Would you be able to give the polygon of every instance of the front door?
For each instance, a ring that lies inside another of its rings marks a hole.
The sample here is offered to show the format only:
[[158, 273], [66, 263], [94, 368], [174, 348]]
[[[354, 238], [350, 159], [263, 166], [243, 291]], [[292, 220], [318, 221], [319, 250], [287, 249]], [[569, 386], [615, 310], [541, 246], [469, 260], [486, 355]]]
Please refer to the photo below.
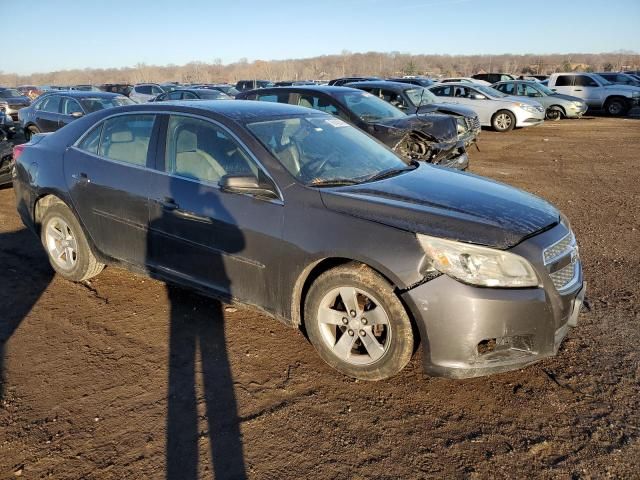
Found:
[[149, 206], [149, 264], [155, 269], [165, 274], [250, 303], [272, 305], [277, 292], [267, 281], [267, 272], [277, 272], [283, 217], [283, 202], [221, 191], [217, 183], [226, 175], [245, 175], [265, 179], [264, 172], [226, 128], [211, 121], [190, 116], [172, 115], [167, 118], [166, 136], [159, 144], [164, 153], [158, 156], [157, 171], [152, 182]]
[[76, 146], [69, 148], [64, 157], [64, 170], [74, 206], [96, 247], [106, 255], [137, 265], [144, 265], [146, 258], [148, 211], [147, 200], [151, 173], [147, 166], [155, 156], [153, 136], [155, 116], [150, 114], [125, 114], [105, 120], [95, 127]]

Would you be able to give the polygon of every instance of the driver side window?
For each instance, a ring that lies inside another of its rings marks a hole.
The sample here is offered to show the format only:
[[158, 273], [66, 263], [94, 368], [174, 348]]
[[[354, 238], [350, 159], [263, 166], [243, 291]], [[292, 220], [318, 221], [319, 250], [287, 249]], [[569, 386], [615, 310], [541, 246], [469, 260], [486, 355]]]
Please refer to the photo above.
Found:
[[249, 157], [241, 146], [226, 132], [221, 128], [207, 121], [185, 116], [171, 115], [167, 129], [165, 160], [165, 171], [184, 177], [215, 184], [225, 175], [246, 175], [258, 177], [258, 168]]

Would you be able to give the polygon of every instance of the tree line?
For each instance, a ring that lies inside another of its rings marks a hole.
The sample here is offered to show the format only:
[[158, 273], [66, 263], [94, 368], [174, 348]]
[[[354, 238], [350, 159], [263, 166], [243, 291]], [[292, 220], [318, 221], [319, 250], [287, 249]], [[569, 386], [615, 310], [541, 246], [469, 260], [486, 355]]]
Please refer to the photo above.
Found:
[[173, 64], [162, 66], [139, 63], [134, 66], [121, 68], [87, 68], [21, 75], [0, 71], [0, 85], [14, 86], [25, 85], [59, 85], [158, 82], [172, 81], [184, 83], [198, 83], [235, 82], [241, 79], [261, 79], [274, 81], [289, 80], [327, 80], [341, 76], [361, 75], [385, 77], [405, 75], [450, 76], [467, 76], [480, 72], [501, 72], [519, 74], [546, 74], [562, 71], [605, 71], [640, 70], [640, 54], [628, 51], [593, 54], [583, 53], [538, 55], [534, 54], [466, 55], [415, 55], [398, 52], [381, 52], [353, 53], [345, 50], [339, 54], [300, 59], [248, 61], [245, 57], [234, 63], [224, 64], [218, 57], [210, 62], [192, 62], [182, 65]]

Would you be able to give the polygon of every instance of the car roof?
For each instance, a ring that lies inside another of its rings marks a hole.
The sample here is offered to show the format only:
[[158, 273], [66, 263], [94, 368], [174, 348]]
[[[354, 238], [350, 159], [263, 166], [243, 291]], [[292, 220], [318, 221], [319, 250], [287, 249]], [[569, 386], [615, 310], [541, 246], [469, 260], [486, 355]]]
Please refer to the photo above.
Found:
[[175, 89], [171, 92], [164, 92], [166, 93], [181, 92], [185, 91], [199, 93], [204, 93], [208, 94], [212, 93], [212, 89], [210, 88], [190, 88], [186, 87], [184, 88], [177, 88]]
[[[329, 115], [316, 110], [292, 105], [272, 102], [263, 102], [244, 100], [206, 100], [197, 102], [189, 101], [181, 101], [155, 102], [116, 107], [120, 112], [169, 110], [174, 111], [191, 113], [206, 112], [214, 113], [242, 123], [250, 121], [262, 121], [276, 118], [315, 115]], [[116, 109], [107, 109], [113, 113]]]
[[375, 81], [368, 81], [352, 82], [346, 85], [350, 87], [355, 87], [366, 86], [373, 87], [388, 88], [392, 90], [402, 90], [402, 91], [411, 89], [420, 88], [420, 85], [405, 83], [404, 82], [390, 81], [379, 80]]
[[340, 86], [318, 85], [295, 85], [291, 86], [272, 87], [252, 90], [243, 93], [265, 92], [266, 91], [273, 92], [289, 90], [294, 91], [308, 91], [321, 92], [329, 94], [349, 91], [353, 91], [361, 93], [361, 90], [355, 89], [350, 87]]
[[112, 92], [94, 91], [70, 90], [51, 90], [40, 96], [59, 95], [63, 95], [75, 98], [83, 98], [87, 97], [94, 98], [99, 97], [106, 98], [119, 97], [124, 95]]

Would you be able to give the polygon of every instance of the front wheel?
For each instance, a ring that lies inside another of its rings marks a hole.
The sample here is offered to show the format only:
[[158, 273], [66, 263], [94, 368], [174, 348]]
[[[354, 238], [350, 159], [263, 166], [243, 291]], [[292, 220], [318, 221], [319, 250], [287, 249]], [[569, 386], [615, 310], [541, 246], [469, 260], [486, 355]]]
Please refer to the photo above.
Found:
[[615, 116], [621, 116], [625, 115], [627, 110], [627, 106], [624, 100], [616, 98], [607, 101], [605, 105], [605, 110], [608, 115]]
[[555, 107], [550, 107], [546, 112], [546, 119], [552, 121], [557, 121], [561, 119], [562, 117], [562, 111]]
[[48, 208], [44, 216], [41, 228], [41, 240], [53, 268], [66, 279], [76, 282], [87, 280], [99, 274], [105, 266], [96, 259], [90, 248], [80, 225], [75, 216], [66, 205], [59, 203]]
[[506, 132], [512, 130], [515, 126], [516, 122], [516, 118], [510, 111], [504, 110], [500, 110], [493, 115], [492, 122], [492, 126], [495, 131], [500, 132]]
[[319, 276], [310, 289], [305, 304], [305, 326], [310, 340], [323, 360], [331, 366], [346, 375], [363, 380], [383, 380], [400, 372], [411, 359], [414, 345], [413, 329], [405, 308], [395, 294], [392, 286], [381, 276], [364, 265], [353, 263], [330, 270]]

